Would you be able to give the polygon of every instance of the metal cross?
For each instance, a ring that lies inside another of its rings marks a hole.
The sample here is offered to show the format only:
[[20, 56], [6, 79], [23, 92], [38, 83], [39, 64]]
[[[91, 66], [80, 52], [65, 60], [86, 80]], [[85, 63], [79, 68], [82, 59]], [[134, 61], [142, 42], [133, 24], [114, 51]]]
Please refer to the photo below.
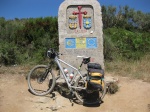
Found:
[[80, 30], [82, 26], [82, 14], [86, 15], [88, 13], [86, 11], [82, 12], [81, 13], [82, 6], [78, 6], [78, 8], [79, 12], [75, 12], [74, 10], [73, 15], [77, 15], [78, 13], [79, 24]]

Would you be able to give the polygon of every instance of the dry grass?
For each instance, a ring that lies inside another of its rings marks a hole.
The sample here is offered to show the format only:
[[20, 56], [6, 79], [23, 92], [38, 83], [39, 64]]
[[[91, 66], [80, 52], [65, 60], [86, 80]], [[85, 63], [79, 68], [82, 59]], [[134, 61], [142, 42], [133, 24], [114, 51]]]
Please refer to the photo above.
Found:
[[111, 72], [111, 74], [116, 75], [118, 75], [128, 77], [139, 79], [142, 79], [143, 81], [150, 82], [150, 60], [149, 62], [150, 58], [150, 55], [148, 55], [144, 56], [141, 60], [137, 61], [123, 61], [107, 62], [105, 63], [106, 69], [107, 72]]
[[2, 74], [7, 75], [5, 74], [13, 75], [17, 74], [21, 75], [25, 75], [25, 76], [29, 73], [30, 69], [34, 66], [26, 65], [27, 66], [23, 65], [25, 66], [20, 66], [16, 65], [18, 66], [11, 66], [5, 67], [7, 66], [1, 66], [0, 69], [0, 74]]
[[[0, 76], [1, 74], [6, 75], [22, 75], [26, 77], [27, 77], [27, 76], [32, 68], [37, 65], [17, 65], [15, 66], [6, 66], [8, 67], [4, 66], [1, 66], [0, 69]], [[59, 74], [57, 72], [59, 71], [52, 71], [56, 74]]]
[[[108, 74], [109, 73], [113, 75], [116, 75], [128, 77], [139, 79], [142, 79], [143, 81], [150, 82], [150, 55], [148, 55], [144, 57], [139, 61], [119, 61], [109, 62], [105, 62], [105, 70]], [[0, 74], [8, 74], [13, 75], [17, 74], [27, 76], [29, 72], [35, 65], [24, 65], [20, 66], [11, 66], [7, 67], [3, 66], [0, 67]]]

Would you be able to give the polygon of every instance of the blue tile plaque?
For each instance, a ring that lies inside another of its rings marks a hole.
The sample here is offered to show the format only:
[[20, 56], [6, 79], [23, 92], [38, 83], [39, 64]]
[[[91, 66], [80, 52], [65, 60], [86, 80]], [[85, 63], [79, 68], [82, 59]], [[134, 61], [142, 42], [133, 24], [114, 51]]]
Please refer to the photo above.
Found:
[[75, 38], [66, 38], [65, 41], [65, 48], [76, 48], [76, 42]]
[[97, 38], [95, 37], [87, 37], [86, 40], [86, 48], [97, 48]]

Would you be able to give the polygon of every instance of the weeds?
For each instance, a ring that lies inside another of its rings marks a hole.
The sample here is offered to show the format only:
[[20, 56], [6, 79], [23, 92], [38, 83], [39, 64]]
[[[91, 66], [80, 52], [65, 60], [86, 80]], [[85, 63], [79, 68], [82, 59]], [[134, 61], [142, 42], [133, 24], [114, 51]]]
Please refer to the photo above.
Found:
[[148, 54], [149, 55], [145, 55], [144, 57], [137, 61], [124, 60], [120, 60], [112, 61], [110, 62], [106, 61], [105, 66], [107, 72], [111, 72], [113, 75], [117, 75], [121, 76], [134, 78], [137, 79], [141, 79], [147, 82], [150, 82], [150, 61], [147, 60], [150, 60], [150, 55]]
[[[125, 77], [129, 77], [137, 79], [142, 79], [143, 81], [150, 82], [150, 54], [148, 54], [146, 55], [139, 60], [134, 61], [132, 60], [133, 61], [128, 60], [124, 60], [118, 59], [120, 60], [106, 61], [105, 64], [105, 71], [109, 73], [109, 72], [113, 75], [123, 76]], [[29, 65], [25, 64], [27, 65], [10, 66], [9, 67], [1, 66], [0, 69], [0, 74], [14, 74], [12, 75], [18, 74], [27, 76], [27, 75], [29, 72], [35, 65], [31, 64], [33, 65]]]

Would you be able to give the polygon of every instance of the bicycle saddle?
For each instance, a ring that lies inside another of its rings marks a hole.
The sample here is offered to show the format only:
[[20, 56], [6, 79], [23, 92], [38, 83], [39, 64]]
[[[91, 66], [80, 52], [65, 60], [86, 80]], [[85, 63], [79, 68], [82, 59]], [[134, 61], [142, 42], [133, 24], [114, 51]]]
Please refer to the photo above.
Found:
[[83, 58], [86, 59], [91, 57], [81, 56], [76, 56], [79, 58]]

